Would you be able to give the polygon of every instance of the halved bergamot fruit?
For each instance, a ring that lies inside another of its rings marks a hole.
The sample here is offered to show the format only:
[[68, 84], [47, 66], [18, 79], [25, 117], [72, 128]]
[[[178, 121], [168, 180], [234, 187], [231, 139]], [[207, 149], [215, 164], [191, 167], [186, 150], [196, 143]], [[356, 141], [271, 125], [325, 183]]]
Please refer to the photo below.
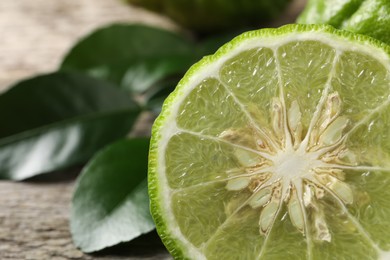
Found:
[[154, 125], [150, 150], [149, 184], [152, 213], [162, 240], [175, 258], [198, 259], [338, 259], [390, 259], [390, 47], [376, 40], [321, 25], [289, 25], [278, 29], [266, 29], [245, 33], [224, 46], [214, 55], [205, 58], [191, 68], [165, 103], [161, 114]]

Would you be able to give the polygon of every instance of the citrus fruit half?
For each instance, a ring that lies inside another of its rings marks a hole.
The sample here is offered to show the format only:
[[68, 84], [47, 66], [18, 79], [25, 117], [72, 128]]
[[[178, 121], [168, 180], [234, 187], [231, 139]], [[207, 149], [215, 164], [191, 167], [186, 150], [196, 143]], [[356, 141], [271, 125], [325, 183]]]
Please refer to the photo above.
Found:
[[212, 56], [206, 57], [191, 68], [165, 103], [161, 114], [154, 124], [149, 161], [149, 192], [151, 200], [151, 209], [159, 234], [174, 258], [200, 259], [390, 259], [390, 47], [369, 37], [338, 30], [326, 25], [289, 25], [276, 29], [265, 29], [245, 33], [224, 46]]

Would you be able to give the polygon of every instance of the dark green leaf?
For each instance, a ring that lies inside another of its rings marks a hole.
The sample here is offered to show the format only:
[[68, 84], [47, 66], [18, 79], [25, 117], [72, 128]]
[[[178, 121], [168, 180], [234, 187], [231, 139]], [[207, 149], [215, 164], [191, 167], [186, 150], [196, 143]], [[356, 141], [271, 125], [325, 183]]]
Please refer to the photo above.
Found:
[[220, 47], [231, 40], [236, 36], [240, 34], [245, 31], [239, 31], [235, 30], [235, 31], [226, 32], [222, 34], [210, 36], [204, 39], [198, 43], [196, 48], [197, 54], [198, 57], [202, 57], [206, 55], [210, 55], [215, 53]]
[[73, 198], [71, 221], [71, 229], [74, 243], [85, 252], [92, 252], [127, 241], [131, 240], [154, 229], [154, 224], [149, 212], [149, 201], [147, 191], [147, 168], [149, 139], [131, 139], [116, 142], [97, 154], [83, 170], [78, 182]]
[[81, 71], [95, 77], [113, 82], [122, 87], [134, 93], [142, 92], [159, 80], [167, 76], [179, 73], [182, 75], [197, 59], [196, 54], [194, 52], [195, 44], [179, 34], [165, 30], [144, 25], [132, 24], [134, 25], [113, 25], [105, 28], [99, 29], [79, 42], [68, 54], [65, 58], [61, 66], [61, 70], [72, 70]]
[[[153, 84], [155, 85], [149, 84], [149, 87], [143, 97], [144, 97], [146, 105], [146, 109], [153, 111], [157, 114], [161, 111], [161, 107], [163, 103], [166, 98], [174, 89], [181, 78], [183, 74], [178, 73], [181, 71], [177, 70], [175, 76], [172, 72], [172, 76], [164, 78], [164, 79], [157, 81], [157, 77]], [[226, 33], [224, 34], [210, 37], [205, 39], [197, 44], [194, 50], [196, 53], [196, 57], [200, 59], [201, 57], [212, 54], [218, 50], [218, 48], [233, 38], [235, 34], [233, 33]], [[148, 71], [151, 73], [154, 71], [153, 69]], [[136, 77], [135, 75], [132, 77]]]
[[171, 79], [167, 79], [158, 83], [155, 87], [149, 89], [149, 90], [144, 96], [146, 104], [146, 109], [151, 111], [155, 113], [157, 116], [161, 111], [162, 105], [166, 98], [175, 88], [177, 84], [180, 79], [176, 77], [172, 77]]
[[139, 107], [135, 103], [125, 92], [112, 86], [107, 83], [74, 73], [55, 73], [41, 76], [18, 83], [7, 92], [0, 96], [0, 121], [4, 123], [0, 129], [0, 178], [20, 180], [42, 173], [48, 172], [86, 161], [100, 148], [113, 141], [126, 135], [131, 128], [140, 111]]
[[236, 34], [233, 32], [211, 37], [196, 43], [177, 33], [144, 25], [132, 24], [134, 25], [113, 25], [105, 28], [99, 29], [77, 43], [65, 58], [61, 66], [61, 70], [69, 70], [80, 71], [94, 77], [110, 81], [132, 93], [141, 106], [159, 113], [163, 101], [174, 88], [180, 79], [191, 65], [206, 55], [212, 54], [223, 44], [230, 40]]
[[188, 69], [190, 65], [194, 62], [193, 57], [175, 56], [167, 58], [146, 58], [142, 61], [136, 62], [128, 67], [120, 83], [121, 86], [126, 89], [135, 94], [139, 94], [143, 93], [147, 91], [151, 88], [155, 88], [159, 86], [161, 81], [163, 81], [167, 78], [171, 77], [176, 76], [176, 80], [175, 85]]

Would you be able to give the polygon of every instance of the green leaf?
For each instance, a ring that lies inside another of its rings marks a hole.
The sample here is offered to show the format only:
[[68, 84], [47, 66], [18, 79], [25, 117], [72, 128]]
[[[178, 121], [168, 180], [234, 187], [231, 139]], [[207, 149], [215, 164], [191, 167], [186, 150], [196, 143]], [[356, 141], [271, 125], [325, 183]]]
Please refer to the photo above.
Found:
[[185, 37], [179, 34], [166, 30], [138, 24], [128, 25], [117, 24], [99, 29], [77, 43], [66, 56], [61, 66], [61, 70], [73, 70], [83, 72], [95, 77], [113, 82], [125, 89], [133, 93], [139, 93], [144, 91], [157, 82], [167, 76], [178, 73], [182, 75], [198, 58], [194, 52], [195, 44]]
[[223, 44], [232, 39], [236, 32], [230, 32], [204, 39], [200, 42], [191, 41], [183, 35], [162, 29], [138, 24], [127, 25], [121, 24], [117, 24], [97, 30], [77, 43], [66, 56], [61, 66], [61, 70], [68, 71], [79, 71], [94, 77], [112, 82], [134, 95], [141, 106], [155, 112], [159, 112], [163, 101], [174, 88], [191, 65], [206, 55], [212, 54]]
[[176, 85], [181, 78], [195, 59], [192, 57], [172, 56], [168, 58], [145, 58], [144, 60], [136, 62], [128, 67], [120, 83], [121, 86], [126, 89], [135, 94], [141, 94], [147, 92], [151, 88], [155, 88], [159, 86], [161, 81], [163, 81], [167, 78], [177, 76]]
[[173, 77], [174, 78], [167, 79], [163, 81], [159, 82], [159, 84], [154, 87], [149, 89], [148, 92], [146, 92], [144, 96], [146, 109], [151, 111], [155, 113], [154, 114], [158, 115], [161, 111], [162, 105], [166, 98], [175, 88], [177, 84], [177, 83], [180, 79], [176, 77], [177, 78]]
[[118, 141], [104, 149], [95, 156], [82, 171], [73, 197], [71, 220], [71, 230], [74, 242], [83, 252], [91, 252], [131, 240], [154, 229], [154, 224], [149, 211], [149, 201], [147, 191], [147, 168], [149, 140], [143, 138]]
[[124, 136], [128, 133], [140, 112], [139, 108], [125, 92], [107, 83], [74, 73], [54, 73], [26, 80], [17, 84], [7, 92], [0, 96], [0, 121], [4, 123], [0, 129], [0, 178], [7, 179], [21, 180], [38, 174], [60, 169], [87, 161], [97, 150], [114, 141]]
[[236, 36], [241, 34], [242, 33], [246, 31], [244, 30], [233, 30], [235, 31], [230, 31], [218, 34], [219, 35], [213, 35], [203, 39], [202, 41], [198, 42], [196, 48], [198, 58], [206, 55], [210, 55], [216, 52], [221, 46], [230, 41]]

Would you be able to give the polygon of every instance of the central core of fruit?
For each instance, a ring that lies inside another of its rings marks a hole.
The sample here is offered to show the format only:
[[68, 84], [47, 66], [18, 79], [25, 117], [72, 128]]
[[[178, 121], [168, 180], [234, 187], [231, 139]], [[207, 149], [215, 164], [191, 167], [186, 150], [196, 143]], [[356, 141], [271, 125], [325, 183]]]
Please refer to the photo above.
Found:
[[[294, 101], [287, 105], [283, 99], [275, 98], [271, 102], [270, 121], [267, 127], [251, 126], [241, 129], [230, 129], [222, 133], [220, 137], [230, 142], [241, 144], [235, 151], [236, 158], [241, 167], [230, 172], [230, 176], [225, 189], [236, 192], [247, 189], [252, 194], [245, 203], [254, 210], [259, 210], [259, 229], [261, 234], [267, 235], [285, 203], [291, 222], [303, 235], [307, 234], [309, 230], [314, 241], [330, 241], [331, 237], [320, 200], [331, 200], [343, 207], [354, 202], [353, 190], [345, 181], [345, 174], [342, 170], [356, 165], [356, 156], [345, 146], [345, 141], [348, 134], [349, 120], [341, 114], [341, 100], [337, 92], [327, 95], [321, 100], [309, 124], [305, 127], [302, 122], [302, 115], [298, 102]], [[242, 149], [249, 145], [256, 148], [249, 150]]]
[[314, 166], [319, 164], [316, 158], [312, 158], [309, 153], [301, 153], [300, 151], [296, 151], [291, 149], [291, 150], [280, 152], [274, 159], [274, 174], [282, 178], [286, 178], [293, 179], [300, 178], [311, 171]]

